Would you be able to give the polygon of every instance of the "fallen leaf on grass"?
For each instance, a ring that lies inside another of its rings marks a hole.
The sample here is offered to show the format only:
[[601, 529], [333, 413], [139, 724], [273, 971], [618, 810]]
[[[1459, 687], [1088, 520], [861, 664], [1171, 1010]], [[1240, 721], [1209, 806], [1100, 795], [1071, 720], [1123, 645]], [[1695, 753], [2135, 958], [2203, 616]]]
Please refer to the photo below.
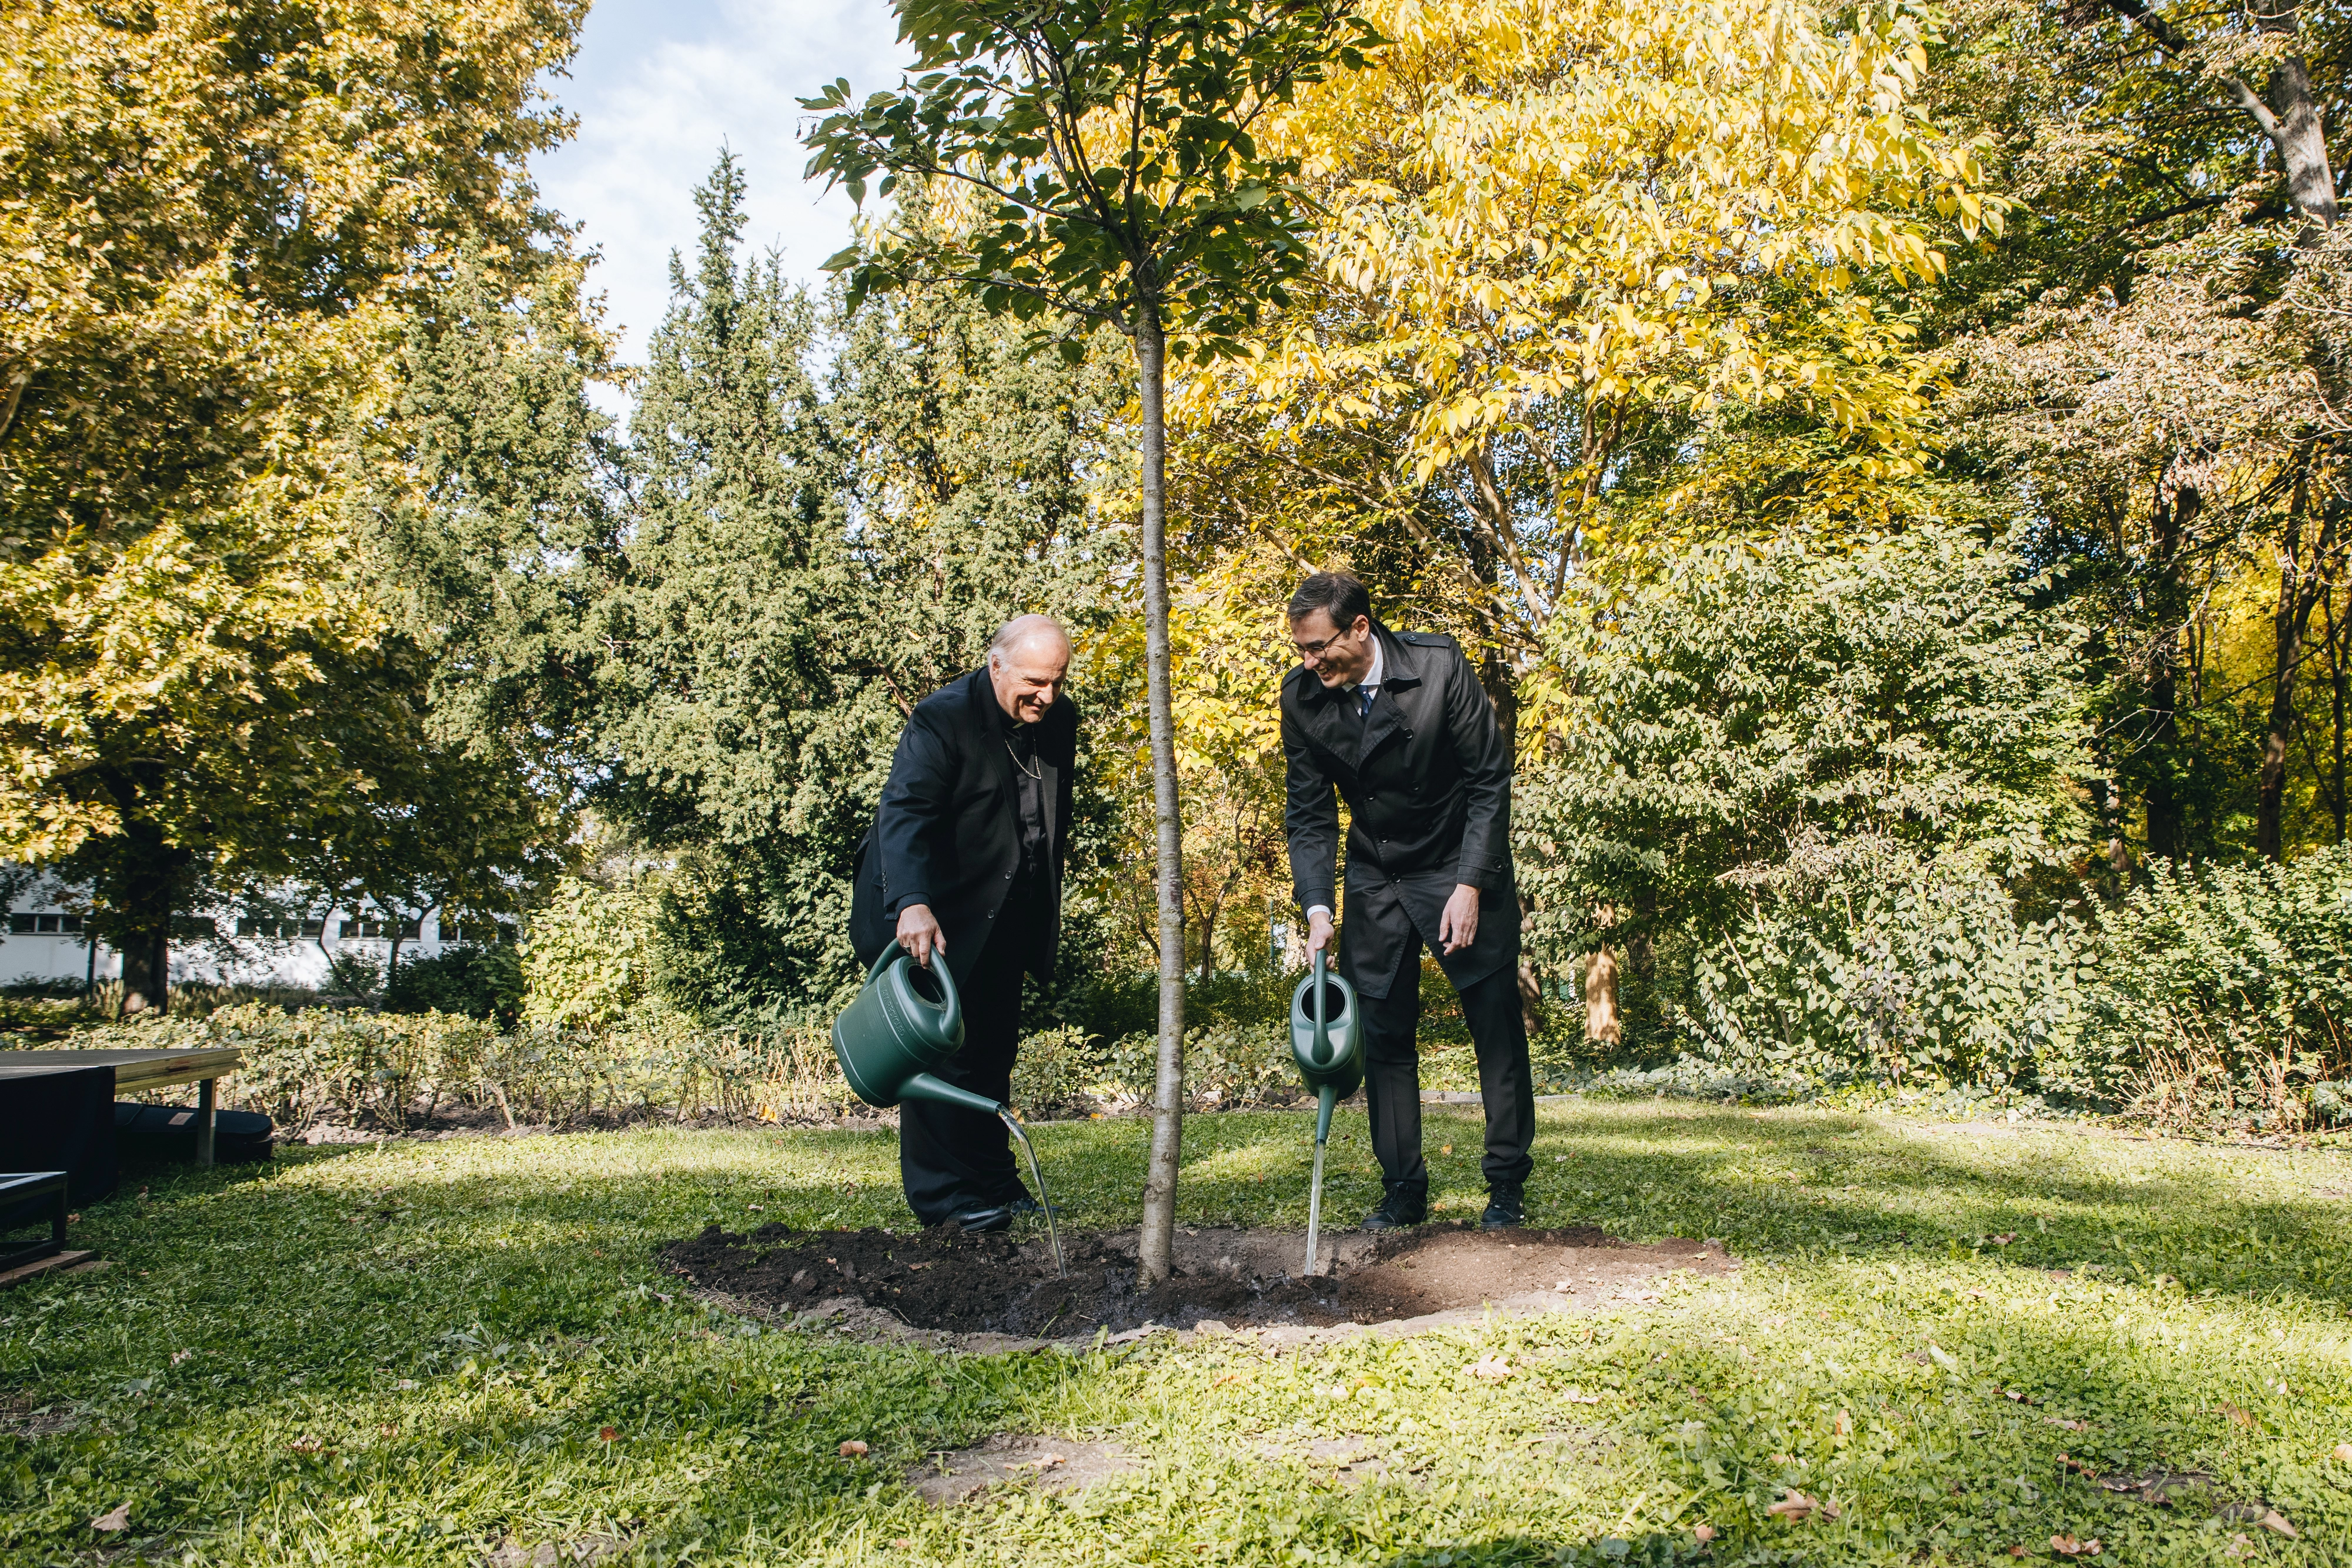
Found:
[[1786, 1517], [1790, 1522], [1806, 1522], [1816, 1511], [1823, 1518], [1835, 1520], [1841, 1512], [1833, 1502], [1827, 1502], [1811, 1498], [1800, 1491], [1791, 1490], [1786, 1496], [1768, 1508], [1768, 1514]]
[[178, 1350], [172, 1353], [170, 1359], [172, 1364], [175, 1366], [180, 1364], [191, 1357], [194, 1353], [189, 1350]]
[[912, 1547], [914, 1543], [911, 1538], [898, 1537], [891, 1540], [890, 1544], [893, 1549], [906, 1550]]
[[1696, 1526], [1693, 1532], [1696, 1539], [1701, 1545], [1711, 1542], [1717, 1537], [1717, 1531], [1710, 1525], [1702, 1523]]
[[600, 1441], [608, 1444], [617, 1440], [618, 1435], [616, 1427], [610, 1426], [604, 1426], [599, 1428], [598, 1437]]
[[1440, 1154], [1444, 1155], [1449, 1155], [1454, 1152], [1454, 1147], [1451, 1144], [1447, 1144], [1441, 1146]]
[[2004, 1247], [2014, 1242], [2017, 1239], [2015, 1233], [2001, 1233], [1990, 1239], [1997, 1245]]
[[2083, 1432], [2088, 1430], [2088, 1424], [2084, 1421], [2066, 1419], [2053, 1416], [2044, 1418], [2047, 1424], [2073, 1432]]
[[2253, 1418], [2250, 1412], [2232, 1402], [2223, 1400], [2219, 1402], [2219, 1409], [2231, 1421], [2242, 1427], [2251, 1429], [2254, 1424]]
[[2021, 1544], [2012, 1544], [2008, 1550], [2008, 1554], [2013, 1558], [2021, 1559], [2027, 1555], [2027, 1549]]
[[1486, 1380], [1499, 1382], [1514, 1376], [1514, 1370], [1506, 1360], [1490, 1353], [1468, 1369], [1468, 1375]]
[[2085, 1541], [2077, 1539], [2070, 1534], [2061, 1534], [2051, 1537], [2051, 1546], [2053, 1552], [2064, 1556], [2087, 1556], [2099, 1554], [2103, 1549], [2102, 1542], [2095, 1537]]
[[2266, 1511], [2257, 1522], [2260, 1526], [2289, 1539], [2299, 1539], [2299, 1531], [2277, 1510], [2273, 1509]]
[[2352, 1465], [2352, 1442], [2337, 1444], [2333, 1451], [2333, 1457], [2337, 1462], [2347, 1465]]
[[1585, 1394], [1571, 1388], [1562, 1396], [1565, 1402], [1575, 1404], [1596, 1405], [1601, 1402], [1601, 1397], [1597, 1395]]
[[288, 1445], [290, 1450], [300, 1454], [313, 1454], [331, 1451], [320, 1438], [305, 1434]]
[[863, 1458], [868, 1454], [868, 1446], [863, 1441], [853, 1439], [845, 1441], [839, 1445], [838, 1455], [844, 1458]]
[[1065, 1457], [1057, 1454], [1048, 1453], [1042, 1456], [1034, 1462], [1034, 1468], [1041, 1472], [1049, 1469], [1064, 1465], [1067, 1462]]
[[125, 1531], [128, 1527], [131, 1504], [126, 1500], [112, 1511], [90, 1520], [90, 1527], [94, 1530], [110, 1532]]

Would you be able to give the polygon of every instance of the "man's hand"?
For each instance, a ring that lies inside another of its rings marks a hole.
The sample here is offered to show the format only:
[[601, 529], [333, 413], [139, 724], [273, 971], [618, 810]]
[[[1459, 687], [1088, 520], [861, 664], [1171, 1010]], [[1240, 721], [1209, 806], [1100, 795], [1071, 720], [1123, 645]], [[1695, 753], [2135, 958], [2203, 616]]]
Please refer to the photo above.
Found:
[[1468, 947], [1475, 942], [1480, 917], [1480, 890], [1470, 884], [1459, 883], [1444, 906], [1440, 922], [1440, 941], [1444, 953], [1450, 955]]
[[927, 904], [912, 904], [902, 908], [898, 917], [896, 935], [898, 945], [921, 966], [928, 969], [934, 951], [943, 955], [946, 946], [940, 926]]
[[1330, 944], [1334, 931], [1333, 922], [1329, 911], [1318, 909], [1307, 915], [1308, 931], [1307, 938], [1307, 946], [1309, 963]]

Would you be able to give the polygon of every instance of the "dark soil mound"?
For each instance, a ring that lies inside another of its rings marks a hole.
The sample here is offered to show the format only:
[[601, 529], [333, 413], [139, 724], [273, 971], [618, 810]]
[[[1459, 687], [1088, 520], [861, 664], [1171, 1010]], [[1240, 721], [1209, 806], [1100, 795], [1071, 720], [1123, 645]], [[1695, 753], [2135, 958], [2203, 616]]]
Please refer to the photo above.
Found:
[[1555, 1305], [1588, 1304], [1673, 1269], [1723, 1273], [1731, 1266], [1721, 1251], [1685, 1240], [1632, 1247], [1592, 1228], [1481, 1232], [1458, 1223], [1370, 1237], [1349, 1233], [1335, 1239], [1329, 1274], [1301, 1279], [1303, 1239], [1284, 1232], [1190, 1230], [1180, 1238], [1177, 1272], [1155, 1291], [1137, 1289], [1134, 1232], [1077, 1233], [1063, 1238], [1070, 1274], [1057, 1278], [1044, 1238], [964, 1234], [950, 1226], [913, 1235], [877, 1230], [796, 1232], [774, 1222], [744, 1235], [713, 1228], [661, 1249], [663, 1261], [698, 1285], [769, 1308], [795, 1309], [848, 1296], [893, 1313], [915, 1328], [1069, 1339], [1153, 1322], [1183, 1329], [1214, 1319], [1234, 1326], [1381, 1322], [1538, 1296]]

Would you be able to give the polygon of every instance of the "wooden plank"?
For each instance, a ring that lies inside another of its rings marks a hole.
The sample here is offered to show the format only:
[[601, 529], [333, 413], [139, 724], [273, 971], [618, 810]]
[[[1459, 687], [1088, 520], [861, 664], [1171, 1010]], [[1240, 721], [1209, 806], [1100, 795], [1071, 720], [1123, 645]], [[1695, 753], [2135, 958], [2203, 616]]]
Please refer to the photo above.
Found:
[[64, 1070], [106, 1065], [115, 1067], [117, 1092], [135, 1092], [215, 1079], [235, 1071], [241, 1066], [241, 1054], [232, 1047], [173, 1050], [0, 1050], [0, 1078], [29, 1076]]
[[0, 1289], [51, 1271], [87, 1265], [96, 1257], [93, 1250], [67, 1250], [48, 1256], [5, 1271], [0, 1271]]

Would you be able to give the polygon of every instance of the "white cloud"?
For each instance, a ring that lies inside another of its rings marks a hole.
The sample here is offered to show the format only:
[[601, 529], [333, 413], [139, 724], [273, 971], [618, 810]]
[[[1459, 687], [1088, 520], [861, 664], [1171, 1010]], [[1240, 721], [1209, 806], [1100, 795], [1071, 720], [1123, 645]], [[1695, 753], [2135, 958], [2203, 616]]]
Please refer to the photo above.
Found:
[[534, 172], [548, 204], [583, 225], [583, 242], [602, 251], [591, 285], [607, 295], [607, 323], [621, 332], [625, 357], [638, 362], [667, 302], [669, 253], [691, 254], [699, 223], [690, 197], [725, 143], [740, 158], [748, 183], [746, 247], [779, 249], [788, 274], [814, 281], [825, 259], [847, 243], [854, 209], [846, 195], [802, 180], [808, 152], [798, 141], [807, 114], [796, 101], [845, 75], [860, 96], [899, 80], [895, 21], [885, 0], [597, 0], [569, 80], [553, 83], [559, 99], [581, 120], [575, 141], [540, 161]]

